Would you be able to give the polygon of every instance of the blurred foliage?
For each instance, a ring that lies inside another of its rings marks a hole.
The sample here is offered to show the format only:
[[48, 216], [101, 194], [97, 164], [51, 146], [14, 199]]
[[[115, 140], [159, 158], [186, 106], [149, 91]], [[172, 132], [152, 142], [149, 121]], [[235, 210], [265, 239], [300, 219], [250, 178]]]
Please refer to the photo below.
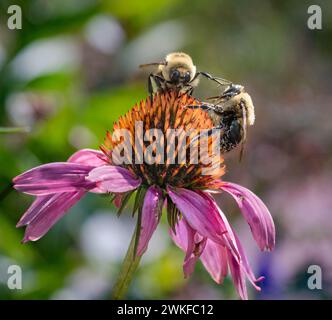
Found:
[[[307, 252], [302, 230], [289, 235], [295, 224], [288, 224], [288, 217], [294, 213], [280, 197], [289, 194], [294, 203], [304, 201], [300, 188], [330, 176], [332, 141], [331, 137], [332, 31], [332, 7], [329, 1], [315, 1], [323, 10], [323, 30], [312, 31], [307, 28], [307, 9], [311, 1], [234, 1], [207, 0], [161, 1], [35, 0], [0, 1], [0, 128], [29, 127], [30, 132], [0, 135], [0, 299], [107, 298], [121, 261], [114, 256], [106, 261], [100, 252], [101, 266], [94, 260], [85, 242], [104, 248], [108, 243], [100, 243], [87, 232], [85, 226], [98, 225], [94, 218], [96, 210], [106, 210], [106, 217], [115, 215], [108, 198], [88, 195], [39, 242], [21, 245], [23, 230], [14, 228], [16, 223], [33, 199], [11, 190], [11, 179], [22, 171], [45, 162], [64, 161], [78, 148], [98, 148], [112, 123], [146, 95], [147, 73], [138, 69], [138, 64], [160, 59], [169, 51], [182, 50], [191, 54], [198, 68], [245, 85], [254, 99], [257, 115], [257, 125], [251, 130], [244, 161], [238, 164], [238, 154], [234, 152], [226, 157], [227, 179], [243, 184], [256, 191], [268, 204], [275, 218], [278, 232], [276, 253], [270, 255], [258, 254], [250, 239], [247, 246], [257, 273], [269, 274], [269, 281], [265, 281], [263, 293], [257, 298], [332, 298], [332, 257], [314, 255], [303, 258]], [[161, 249], [142, 265], [130, 292], [130, 298], [197, 298], [208, 299], [237, 298], [231, 283], [228, 278], [222, 287], [215, 285], [200, 265], [192, 278], [184, 281], [182, 274], [182, 253], [163, 237], [163, 245], [156, 243]], [[305, 270], [311, 263], [323, 265], [326, 275], [322, 293], [307, 290]], [[8, 290], [7, 285], [7, 265], [19, 264], [23, 271], [23, 290]], [[7, 25], [7, 7], [12, 4], [21, 6], [23, 14], [23, 30], [8, 30]], [[248, 231], [235, 209], [235, 205], [222, 197], [221, 204], [240, 231], [241, 237], [247, 238]], [[203, 81], [196, 93], [202, 98], [216, 92], [208, 81]], [[320, 226], [300, 218], [298, 224], [310, 223], [309, 238], [319, 247], [314, 235], [320, 232]], [[294, 247], [304, 253], [292, 262], [287, 250]], [[301, 212], [301, 216], [319, 215], [331, 207], [320, 207], [320, 211]], [[330, 246], [332, 239], [331, 231], [322, 237]], [[321, 191], [321, 203], [325, 203], [329, 192]], [[324, 215], [322, 225], [332, 219]], [[108, 244], [121, 241], [115, 237]], [[294, 204], [294, 210], [303, 210]], [[162, 233], [166, 234], [166, 228], [160, 228]]]

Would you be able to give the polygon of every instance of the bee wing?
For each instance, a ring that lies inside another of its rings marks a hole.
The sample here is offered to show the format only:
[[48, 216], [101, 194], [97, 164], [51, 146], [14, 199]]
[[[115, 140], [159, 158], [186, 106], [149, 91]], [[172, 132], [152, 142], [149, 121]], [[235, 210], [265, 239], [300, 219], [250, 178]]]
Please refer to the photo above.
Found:
[[153, 66], [166, 65], [166, 61], [162, 61], [158, 62], [153, 62], [144, 64], [140, 64], [139, 67], [139, 68], [143, 68]]
[[247, 135], [247, 110], [245, 104], [246, 103], [241, 102], [240, 105], [241, 105], [243, 121], [243, 126], [244, 134], [243, 141], [245, 142]]

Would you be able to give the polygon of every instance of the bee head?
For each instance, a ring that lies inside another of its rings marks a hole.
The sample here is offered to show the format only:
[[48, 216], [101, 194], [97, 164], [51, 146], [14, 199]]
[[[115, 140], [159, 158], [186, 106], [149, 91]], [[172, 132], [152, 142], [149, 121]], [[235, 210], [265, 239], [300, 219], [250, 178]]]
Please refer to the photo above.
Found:
[[174, 84], [186, 84], [190, 82], [194, 77], [196, 73], [196, 67], [193, 62], [190, 56], [184, 53], [175, 52], [177, 53], [171, 53], [166, 56], [165, 60], [165, 64], [159, 66], [159, 70], [164, 78], [166, 80]]
[[239, 93], [244, 91], [244, 86], [237, 84], [232, 84], [231, 86], [235, 92], [236, 91], [239, 92]]
[[233, 96], [239, 94], [239, 93], [244, 92], [244, 87], [242, 85], [236, 84], [230, 84], [225, 90], [222, 95], [225, 96]]

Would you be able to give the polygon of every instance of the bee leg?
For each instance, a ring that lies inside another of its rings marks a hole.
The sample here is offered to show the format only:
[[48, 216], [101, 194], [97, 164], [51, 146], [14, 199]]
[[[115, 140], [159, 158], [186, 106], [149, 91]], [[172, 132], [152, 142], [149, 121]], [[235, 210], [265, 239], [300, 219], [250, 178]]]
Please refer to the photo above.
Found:
[[219, 85], [223, 86], [231, 84], [231, 82], [222, 78], [216, 77], [214, 77], [211, 75], [209, 73], [200, 71], [201, 72], [197, 72], [195, 76], [192, 80], [192, 81], [197, 78], [197, 77], [201, 75], [205, 77], [210, 80], [217, 82]]
[[181, 97], [185, 95], [187, 95], [192, 96], [193, 92], [193, 88], [194, 90], [193, 86], [189, 85], [188, 84], [188, 88], [183, 90], [181, 88], [179, 91], [179, 96]]
[[192, 96], [194, 88], [195, 87], [190, 86], [188, 89], [183, 92], [183, 94], [189, 95]]
[[188, 93], [187, 94], [191, 96], [193, 95], [194, 87], [191, 87], [188, 91]]
[[166, 81], [161, 77], [159, 76], [154, 74], [150, 74], [148, 80], [148, 91], [150, 96], [151, 102], [153, 98], [153, 94], [154, 94], [163, 89], [162, 86], [162, 84]]
[[214, 109], [214, 106], [209, 104], [203, 104], [201, 105], [186, 105], [185, 108], [193, 109], [197, 109], [208, 110]]
[[150, 98], [150, 100], [151, 104], [153, 100], [153, 92], [154, 94], [153, 89], [152, 80], [153, 76], [154, 75], [150, 74], [148, 80], [148, 91]]

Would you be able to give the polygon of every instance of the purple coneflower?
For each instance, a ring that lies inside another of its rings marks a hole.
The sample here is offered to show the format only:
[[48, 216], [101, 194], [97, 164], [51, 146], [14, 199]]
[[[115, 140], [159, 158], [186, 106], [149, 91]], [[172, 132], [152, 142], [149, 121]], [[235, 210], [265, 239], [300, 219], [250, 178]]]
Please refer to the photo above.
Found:
[[[209, 174], [202, 174], [202, 170], [213, 165], [200, 161], [196, 164], [185, 163], [181, 164], [139, 163], [128, 161], [115, 166], [112, 151], [119, 143], [108, 133], [101, 151], [84, 149], [77, 152], [70, 157], [67, 162], [59, 162], [42, 165], [23, 173], [13, 179], [15, 189], [24, 193], [36, 196], [36, 199], [19, 221], [17, 226], [27, 226], [23, 242], [38, 240], [77, 202], [88, 192], [112, 194], [115, 204], [121, 212], [131, 196], [135, 194], [133, 213], [137, 213], [137, 222], [135, 248], [135, 255], [139, 257], [147, 250], [148, 244], [160, 220], [163, 208], [166, 209], [172, 239], [185, 253], [183, 268], [185, 277], [189, 276], [193, 271], [197, 260], [200, 259], [206, 269], [217, 283], [222, 283], [229, 270], [238, 293], [242, 299], [247, 299], [246, 277], [258, 291], [257, 283], [262, 279], [254, 276], [238, 237], [212, 196], [213, 193], [225, 191], [235, 199], [252, 232], [253, 236], [261, 250], [272, 250], [275, 243], [275, 227], [269, 211], [260, 199], [249, 190], [239, 185], [221, 180], [224, 170], [222, 157], [213, 158], [213, 164], [220, 164]], [[148, 99], [135, 106], [113, 126], [113, 130], [126, 129], [134, 135], [136, 121], [141, 121], [143, 133], [149, 129], [158, 128], [167, 136], [167, 129], [199, 130], [212, 128], [213, 124], [205, 112], [199, 109], [190, 109], [184, 107], [198, 102], [193, 98], [186, 95], [179, 97], [174, 94], [156, 95], [152, 103]], [[144, 152], [147, 147], [146, 143], [140, 141], [140, 147]], [[137, 145], [132, 141], [132, 152], [137, 153]], [[186, 152], [189, 152], [189, 142], [185, 144]], [[209, 146], [213, 143], [210, 138]]]

